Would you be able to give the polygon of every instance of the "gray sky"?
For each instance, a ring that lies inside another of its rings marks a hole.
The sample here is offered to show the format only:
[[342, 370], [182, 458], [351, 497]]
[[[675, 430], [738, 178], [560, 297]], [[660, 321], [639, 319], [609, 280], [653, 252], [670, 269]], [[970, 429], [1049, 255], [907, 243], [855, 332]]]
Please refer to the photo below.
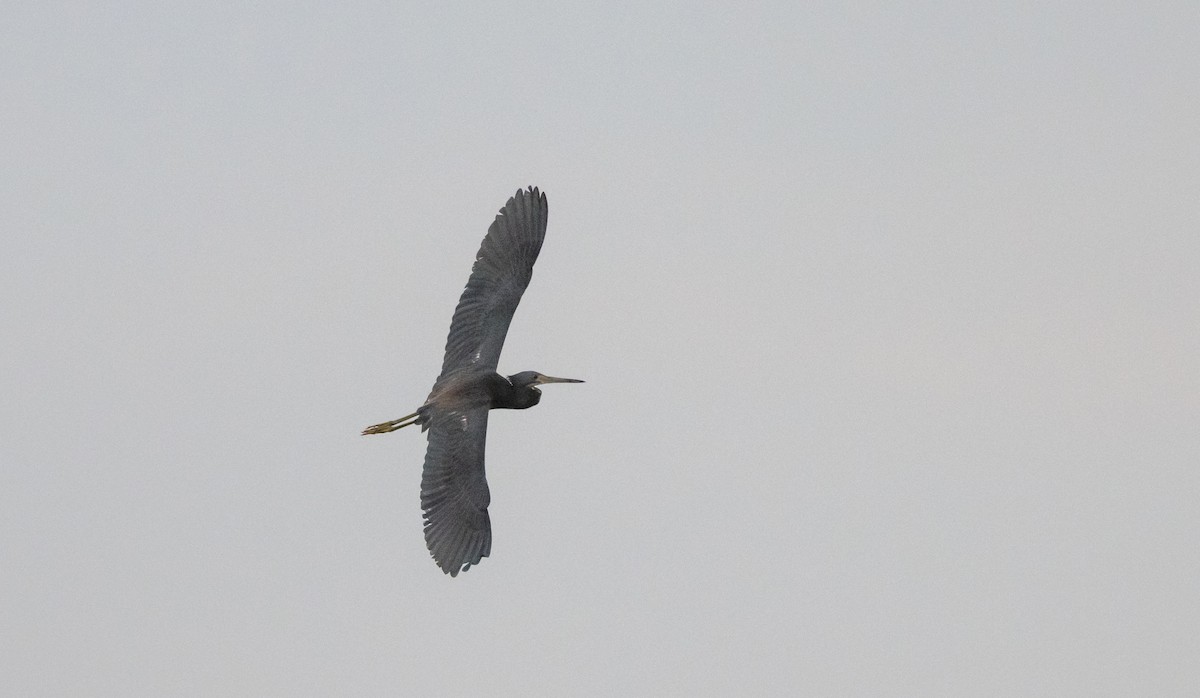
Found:
[[[14, 695], [1179, 695], [1200, 684], [1200, 513], [1200, 65], [1197, 3], [634, 4], [278, 3], [21, 3], [0, 26], [0, 588], [0, 683]], [[420, 405], [438, 370], [451, 314], [486, 226], [509, 195], [531, 183], [549, 194], [548, 239], [500, 363], [508, 374], [527, 369], [587, 379], [585, 386], [550, 386], [537, 409], [492, 415], [488, 448], [494, 554], [456, 580], [443, 576], [424, 550], [418, 494], [424, 439], [412, 430], [366, 439], [358, 431]]]

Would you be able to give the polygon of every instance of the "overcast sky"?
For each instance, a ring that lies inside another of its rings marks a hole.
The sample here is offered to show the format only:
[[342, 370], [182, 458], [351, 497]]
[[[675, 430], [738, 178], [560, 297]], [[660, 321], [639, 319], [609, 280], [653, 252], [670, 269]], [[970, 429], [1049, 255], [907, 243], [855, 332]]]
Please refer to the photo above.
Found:
[[[15, 696], [312, 695], [1183, 695], [1200, 685], [1200, 28], [1196, 2], [916, 3], [46, 3], [7, 5], [0, 29], [0, 688]], [[453, 580], [426, 553], [418, 495], [425, 438], [412, 430], [365, 438], [362, 427], [408, 413], [423, 401], [439, 368], [450, 317], [488, 223], [516, 189], [533, 183], [549, 195], [549, 232], [531, 285], [513, 323], [500, 368], [583, 378], [585, 385], [548, 386], [538, 408], [492, 415], [488, 447], [493, 555]]]

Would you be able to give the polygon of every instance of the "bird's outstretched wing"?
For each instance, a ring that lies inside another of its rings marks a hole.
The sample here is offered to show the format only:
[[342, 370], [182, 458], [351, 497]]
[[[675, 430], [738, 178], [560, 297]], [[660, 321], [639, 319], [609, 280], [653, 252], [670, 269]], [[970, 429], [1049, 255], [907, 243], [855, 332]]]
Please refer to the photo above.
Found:
[[484, 461], [488, 408], [482, 407], [460, 411], [431, 410], [428, 433], [428, 447], [423, 470], [421, 499], [425, 522], [424, 529], [427, 545], [438, 566], [453, 577], [490, 554], [491, 532], [487, 508], [490, 502], [490, 494], [485, 476]]
[[484, 239], [478, 253], [469, 279], [454, 313], [439, 381], [451, 373], [468, 366], [495, 370], [512, 317], [530, 280], [533, 266], [541, 249], [547, 225], [548, 206], [546, 198], [535, 186], [515, 194], [500, 211]]

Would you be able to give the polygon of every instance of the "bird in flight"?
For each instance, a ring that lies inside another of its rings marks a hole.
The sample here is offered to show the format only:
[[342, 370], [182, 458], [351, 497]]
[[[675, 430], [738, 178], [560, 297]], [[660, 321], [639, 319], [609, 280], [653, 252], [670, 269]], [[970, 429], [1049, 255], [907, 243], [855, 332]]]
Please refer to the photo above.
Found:
[[578, 379], [556, 378], [529, 370], [506, 377], [495, 371], [512, 317], [531, 278], [532, 269], [542, 245], [546, 229], [548, 209], [546, 197], [532, 186], [510, 198], [489, 227], [453, 316], [441, 371], [425, 403], [412, 414], [366, 428], [362, 434], [383, 434], [417, 423], [429, 436], [424, 464], [421, 488], [425, 541], [436, 564], [453, 578], [491, 553], [491, 528], [487, 508], [491, 499], [485, 475], [484, 458], [488, 414], [490, 409], [526, 409], [539, 403], [542, 392], [535, 386], [550, 383], [583, 383]]

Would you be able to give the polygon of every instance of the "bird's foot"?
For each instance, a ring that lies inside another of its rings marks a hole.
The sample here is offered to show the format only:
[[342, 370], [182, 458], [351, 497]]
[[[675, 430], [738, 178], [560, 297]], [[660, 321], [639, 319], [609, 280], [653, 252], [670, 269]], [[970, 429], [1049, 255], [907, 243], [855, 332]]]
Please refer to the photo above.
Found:
[[401, 418], [367, 427], [362, 433], [364, 435], [388, 433], [413, 424], [417, 422], [418, 413], [414, 413]]

